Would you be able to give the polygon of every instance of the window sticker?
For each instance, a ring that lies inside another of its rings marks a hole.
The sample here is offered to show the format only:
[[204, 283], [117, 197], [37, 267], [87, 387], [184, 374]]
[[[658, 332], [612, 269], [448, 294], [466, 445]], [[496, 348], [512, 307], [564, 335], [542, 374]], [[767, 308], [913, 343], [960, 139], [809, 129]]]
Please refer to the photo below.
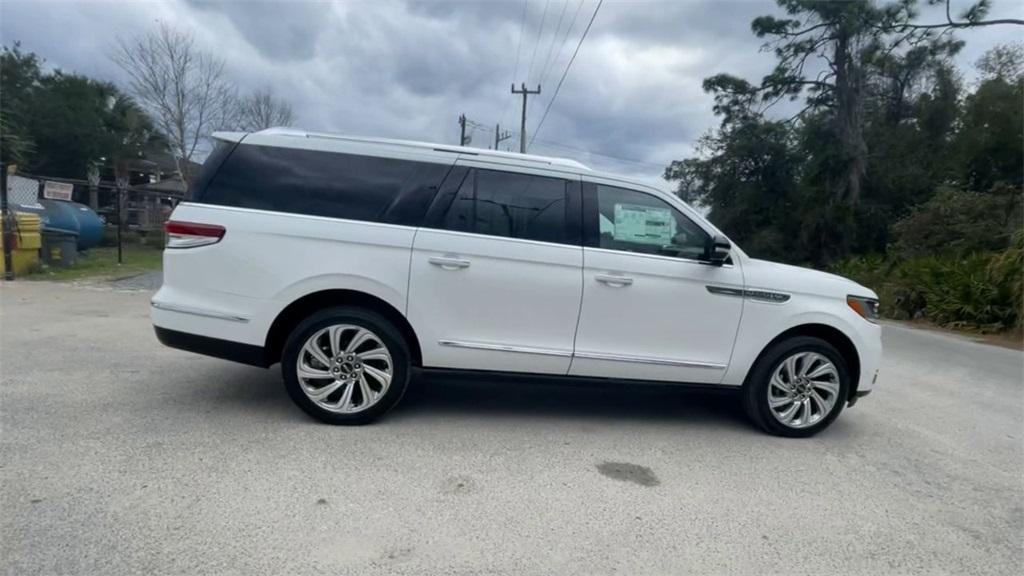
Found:
[[671, 244], [674, 235], [675, 221], [670, 209], [639, 205], [616, 203], [614, 207], [614, 231], [613, 236], [616, 241], [630, 242], [665, 246]]

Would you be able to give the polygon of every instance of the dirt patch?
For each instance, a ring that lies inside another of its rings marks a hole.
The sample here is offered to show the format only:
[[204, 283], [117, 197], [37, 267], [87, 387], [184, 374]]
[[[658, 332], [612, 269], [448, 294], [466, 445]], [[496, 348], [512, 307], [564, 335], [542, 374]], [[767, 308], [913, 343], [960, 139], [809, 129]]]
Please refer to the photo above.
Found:
[[631, 482], [646, 487], [653, 487], [661, 483], [650, 468], [629, 463], [613, 462], [604, 462], [597, 465], [597, 470], [604, 476], [617, 480]]
[[468, 476], [461, 476], [452, 476], [445, 479], [441, 487], [441, 492], [447, 494], [453, 494], [460, 495], [471, 494], [479, 490], [474, 479]]

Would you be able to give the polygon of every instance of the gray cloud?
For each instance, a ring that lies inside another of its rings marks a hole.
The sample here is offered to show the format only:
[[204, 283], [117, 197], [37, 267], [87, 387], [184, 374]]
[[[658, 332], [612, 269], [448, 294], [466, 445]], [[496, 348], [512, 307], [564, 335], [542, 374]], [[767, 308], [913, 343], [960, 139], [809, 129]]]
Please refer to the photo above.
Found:
[[299, 61], [314, 57], [318, 38], [329, 28], [330, 22], [324, 17], [331, 12], [331, 3], [326, 1], [288, 2], [285, 7], [280, 0], [256, 0], [244, 2], [215, 2], [208, 0], [185, 0], [185, 4], [200, 14], [219, 13], [226, 17], [238, 32], [268, 60]]
[[[21, 39], [24, 49], [37, 52], [53, 66], [121, 83], [123, 75], [107, 58], [117, 36], [145, 31], [158, 20], [192, 32], [203, 47], [226, 59], [228, 70], [243, 91], [268, 86], [294, 105], [299, 126], [310, 129], [446, 142], [457, 140], [457, 116], [463, 113], [486, 128], [474, 128], [474, 146], [493, 141], [493, 124], [518, 130], [519, 99], [508, 92], [511, 82], [543, 83], [543, 94], [530, 98], [528, 132], [533, 134], [597, 0], [585, 0], [573, 22], [580, 0], [528, 0], [525, 21], [522, 0], [377, 1], [324, 2], [168, 0], [160, 2], [66, 2], [6, 0], [0, 6], [0, 37], [5, 45]], [[709, 97], [700, 90], [703, 77], [726, 71], [755, 80], [770, 68], [772, 56], [759, 51], [760, 41], [750, 33], [750, 21], [759, 14], [778, 13], [773, 2], [736, 0], [606, 1], [533, 146], [537, 153], [570, 156], [590, 164], [656, 181], [667, 162], [690, 153], [698, 137], [716, 124]], [[997, 27], [959, 33], [968, 43], [958, 62], [968, 68], [988, 47], [1015, 39], [1015, 29]], [[999, 1], [992, 16], [1020, 17], [1013, 2]], [[941, 20], [942, 14], [930, 8], [923, 16]]]

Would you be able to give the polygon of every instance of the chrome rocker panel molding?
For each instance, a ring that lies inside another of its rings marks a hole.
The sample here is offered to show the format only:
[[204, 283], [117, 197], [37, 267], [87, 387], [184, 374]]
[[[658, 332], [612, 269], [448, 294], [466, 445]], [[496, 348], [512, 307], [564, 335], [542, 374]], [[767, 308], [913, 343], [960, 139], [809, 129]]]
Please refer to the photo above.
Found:
[[151, 306], [160, 310], [223, 320], [242, 323], [247, 323], [251, 320], [248, 317], [215, 311], [165, 303], [159, 301], [151, 300]]
[[725, 370], [728, 365], [716, 363], [693, 361], [688, 361], [653, 357], [609, 354], [583, 351], [585, 352], [575, 352], [574, 357], [586, 359], [625, 362], [695, 368], [719, 370]]
[[477, 342], [459, 341], [445, 339], [437, 341], [439, 345], [451, 347], [492, 351], [499, 351], [517, 353], [564, 357], [570, 357], [573, 355], [572, 351], [542, 348], [529, 347]]
[[438, 340], [438, 345], [461, 348], [519, 353], [598, 360], [638, 363], [708, 369], [723, 370], [728, 367], [723, 364], [639, 356], [610, 354], [591, 352], [573, 352], [561, 350], [474, 342], [448, 340]]

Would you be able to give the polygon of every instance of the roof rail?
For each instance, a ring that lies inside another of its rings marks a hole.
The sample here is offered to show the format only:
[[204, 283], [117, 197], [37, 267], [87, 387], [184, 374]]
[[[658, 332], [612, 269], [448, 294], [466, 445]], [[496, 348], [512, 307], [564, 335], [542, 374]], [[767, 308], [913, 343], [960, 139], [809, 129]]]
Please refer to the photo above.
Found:
[[[292, 128], [280, 127], [273, 127], [254, 133], [262, 135], [316, 139], [340, 140], [352, 142], [368, 143], [455, 153], [484, 157], [498, 158], [523, 162], [533, 162], [565, 167], [581, 170], [591, 170], [587, 166], [573, 159], [506, 152], [484, 149], [425, 142], [382, 138], [365, 137], [319, 132], [311, 132]], [[213, 136], [219, 135], [233, 137], [238, 133], [218, 133]]]

